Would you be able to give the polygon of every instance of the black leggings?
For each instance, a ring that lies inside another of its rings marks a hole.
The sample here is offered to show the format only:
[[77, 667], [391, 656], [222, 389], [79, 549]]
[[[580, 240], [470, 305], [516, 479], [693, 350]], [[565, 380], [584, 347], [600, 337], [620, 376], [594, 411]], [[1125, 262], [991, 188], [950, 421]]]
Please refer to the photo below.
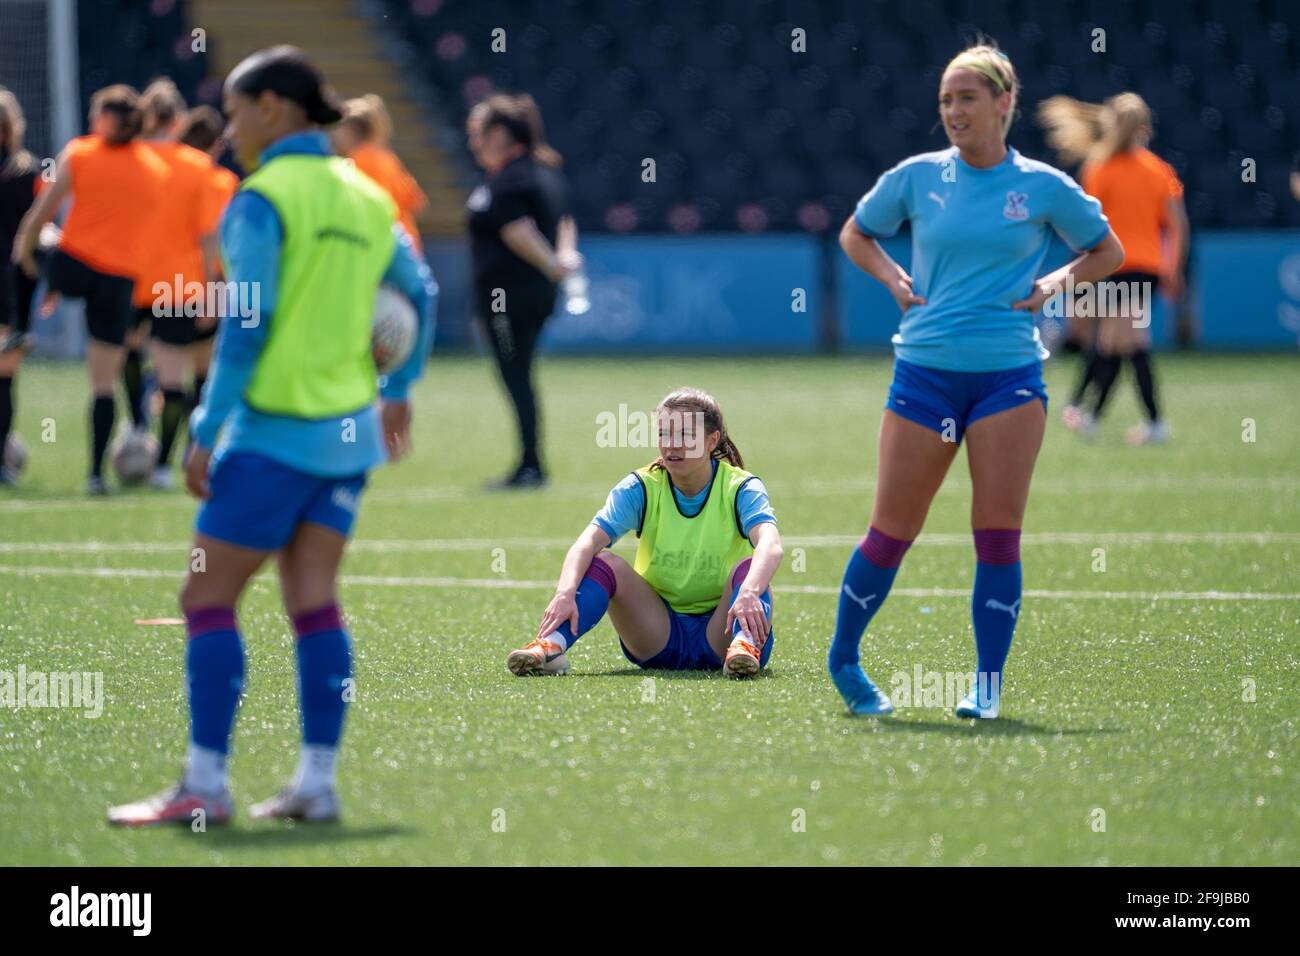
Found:
[[521, 467], [541, 468], [538, 446], [539, 417], [532, 379], [532, 364], [539, 336], [555, 305], [554, 293], [548, 296], [536, 298], [515, 296], [511, 304], [516, 307], [505, 313], [492, 313], [489, 300], [481, 303], [480, 314], [507, 393], [515, 409], [521, 445]]
[[0, 263], [0, 326], [8, 326], [12, 332], [24, 333], [29, 331], [32, 306], [37, 285], [37, 280], [30, 277], [16, 264], [6, 260]]
[[[1161, 420], [1155, 392], [1155, 383], [1149, 351], [1141, 350], [1128, 357], [1133, 367], [1139, 395], [1150, 423]], [[1093, 383], [1096, 389], [1094, 408], [1094, 418], [1100, 418], [1114, 384], [1120, 373], [1124, 359], [1118, 356], [1106, 356], [1098, 355], [1095, 360]]]

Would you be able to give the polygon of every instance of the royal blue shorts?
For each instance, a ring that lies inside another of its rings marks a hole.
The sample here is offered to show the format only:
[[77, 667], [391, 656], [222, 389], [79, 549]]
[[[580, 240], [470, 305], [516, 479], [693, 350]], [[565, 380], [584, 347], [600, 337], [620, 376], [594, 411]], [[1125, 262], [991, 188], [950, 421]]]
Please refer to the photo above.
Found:
[[933, 369], [896, 359], [893, 380], [890, 387], [886, 408], [901, 416], [960, 442], [967, 428], [981, 418], [1016, 407], [1035, 399], [1041, 400], [1046, 410], [1048, 399], [1039, 362], [999, 372], [964, 372]]
[[232, 451], [217, 460], [208, 478], [212, 496], [201, 504], [196, 519], [196, 530], [202, 534], [243, 547], [264, 551], [274, 551], [286, 546], [301, 523], [319, 524], [346, 536], [350, 535], [367, 475], [363, 473], [344, 478], [327, 478], [306, 473], [256, 453]]
[[[641, 661], [632, 656], [620, 638], [620, 646], [626, 658], [640, 667], [675, 670], [720, 669], [723, 664], [711, 647], [707, 639], [707, 625], [713, 613], [689, 614], [676, 611], [664, 601], [670, 624], [669, 639], [664, 649], [648, 660]], [[774, 641], [774, 631], [771, 630], [760, 652], [760, 666], [765, 666], [771, 654]]]

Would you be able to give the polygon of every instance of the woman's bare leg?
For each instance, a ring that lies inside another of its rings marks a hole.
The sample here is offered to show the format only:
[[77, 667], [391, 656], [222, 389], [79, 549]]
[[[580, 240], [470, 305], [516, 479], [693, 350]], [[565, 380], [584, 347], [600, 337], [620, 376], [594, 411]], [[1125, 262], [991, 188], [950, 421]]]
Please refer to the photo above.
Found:
[[906, 549], [921, 530], [929, 508], [957, 451], [957, 442], [945, 440], [941, 434], [886, 409], [881, 427], [875, 500], [869, 533], [850, 557], [843, 578], [834, 634], [828, 656], [828, 669], [837, 688], [854, 714], [881, 716], [892, 712], [892, 705], [871, 682], [860, 665], [859, 648], [866, 627], [887, 596]]
[[669, 640], [670, 626], [667, 608], [663, 600], [625, 559], [606, 550], [599, 556], [615, 573], [617, 589], [609, 605], [608, 615], [623, 644], [631, 655], [639, 661], [649, 660], [665, 649]]
[[1045, 430], [1046, 412], [1041, 401], [1032, 401], [973, 422], [967, 432], [968, 459], [973, 488], [971, 518], [977, 561], [972, 598], [972, 616], [978, 656], [976, 692], [957, 708], [958, 716], [992, 718], [999, 714], [1003, 667], [1012, 642], [1021, 607], [1022, 579], [1019, 544], [1032, 475]]

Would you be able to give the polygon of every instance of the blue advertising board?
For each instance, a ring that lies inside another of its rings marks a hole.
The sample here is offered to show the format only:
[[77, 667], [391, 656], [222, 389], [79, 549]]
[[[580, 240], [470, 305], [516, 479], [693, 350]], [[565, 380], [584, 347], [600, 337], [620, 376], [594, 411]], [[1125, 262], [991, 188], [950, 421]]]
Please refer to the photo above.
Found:
[[1300, 232], [1289, 230], [1264, 233], [1212, 233], [1199, 236], [1194, 246], [1193, 288], [1199, 317], [1199, 344], [1209, 349], [1296, 349], [1300, 344]]
[[[839, 249], [834, 236], [795, 235], [645, 236], [587, 235], [580, 240], [589, 279], [590, 310], [572, 315], [561, 300], [543, 335], [542, 348], [549, 353], [671, 354], [676, 353], [805, 354], [829, 350], [887, 350], [899, 321], [898, 309], [883, 286], [854, 267]], [[1300, 230], [1274, 230], [1266, 232], [1198, 232], [1194, 235], [1189, 279], [1189, 311], [1194, 318], [1193, 343], [1214, 350], [1296, 350], [1300, 345]], [[464, 238], [430, 239], [424, 249], [440, 286], [437, 351], [479, 347], [468, 250]], [[84, 323], [76, 303], [64, 303], [51, 319], [33, 323], [38, 355], [71, 359], [84, 353]], [[1172, 310], [1168, 301], [1157, 295], [1151, 332], [1156, 347], [1173, 345]], [[910, 234], [885, 240], [885, 250], [906, 268], [910, 266]], [[1056, 239], [1046, 261], [1045, 271], [1069, 260], [1070, 250]]]
[[554, 352], [594, 351], [719, 352], [740, 348], [748, 352], [808, 353], [819, 347], [818, 318], [823, 307], [820, 240], [808, 235], [735, 237], [587, 237], [581, 242], [589, 284], [590, 309], [582, 315], [570, 314], [562, 304], [544, 332], [542, 348]]

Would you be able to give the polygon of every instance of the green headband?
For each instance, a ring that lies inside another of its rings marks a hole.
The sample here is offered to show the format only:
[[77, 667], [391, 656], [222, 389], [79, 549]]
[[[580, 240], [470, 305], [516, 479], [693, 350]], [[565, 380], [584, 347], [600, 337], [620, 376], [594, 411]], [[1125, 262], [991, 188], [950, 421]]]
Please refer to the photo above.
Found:
[[[956, 69], [972, 69], [992, 80], [996, 87], [1003, 92], [1009, 92], [1002, 78], [992, 66], [972, 56], [960, 55], [949, 64], [946, 72]], [[1005, 54], [998, 53], [1005, 59]]]

